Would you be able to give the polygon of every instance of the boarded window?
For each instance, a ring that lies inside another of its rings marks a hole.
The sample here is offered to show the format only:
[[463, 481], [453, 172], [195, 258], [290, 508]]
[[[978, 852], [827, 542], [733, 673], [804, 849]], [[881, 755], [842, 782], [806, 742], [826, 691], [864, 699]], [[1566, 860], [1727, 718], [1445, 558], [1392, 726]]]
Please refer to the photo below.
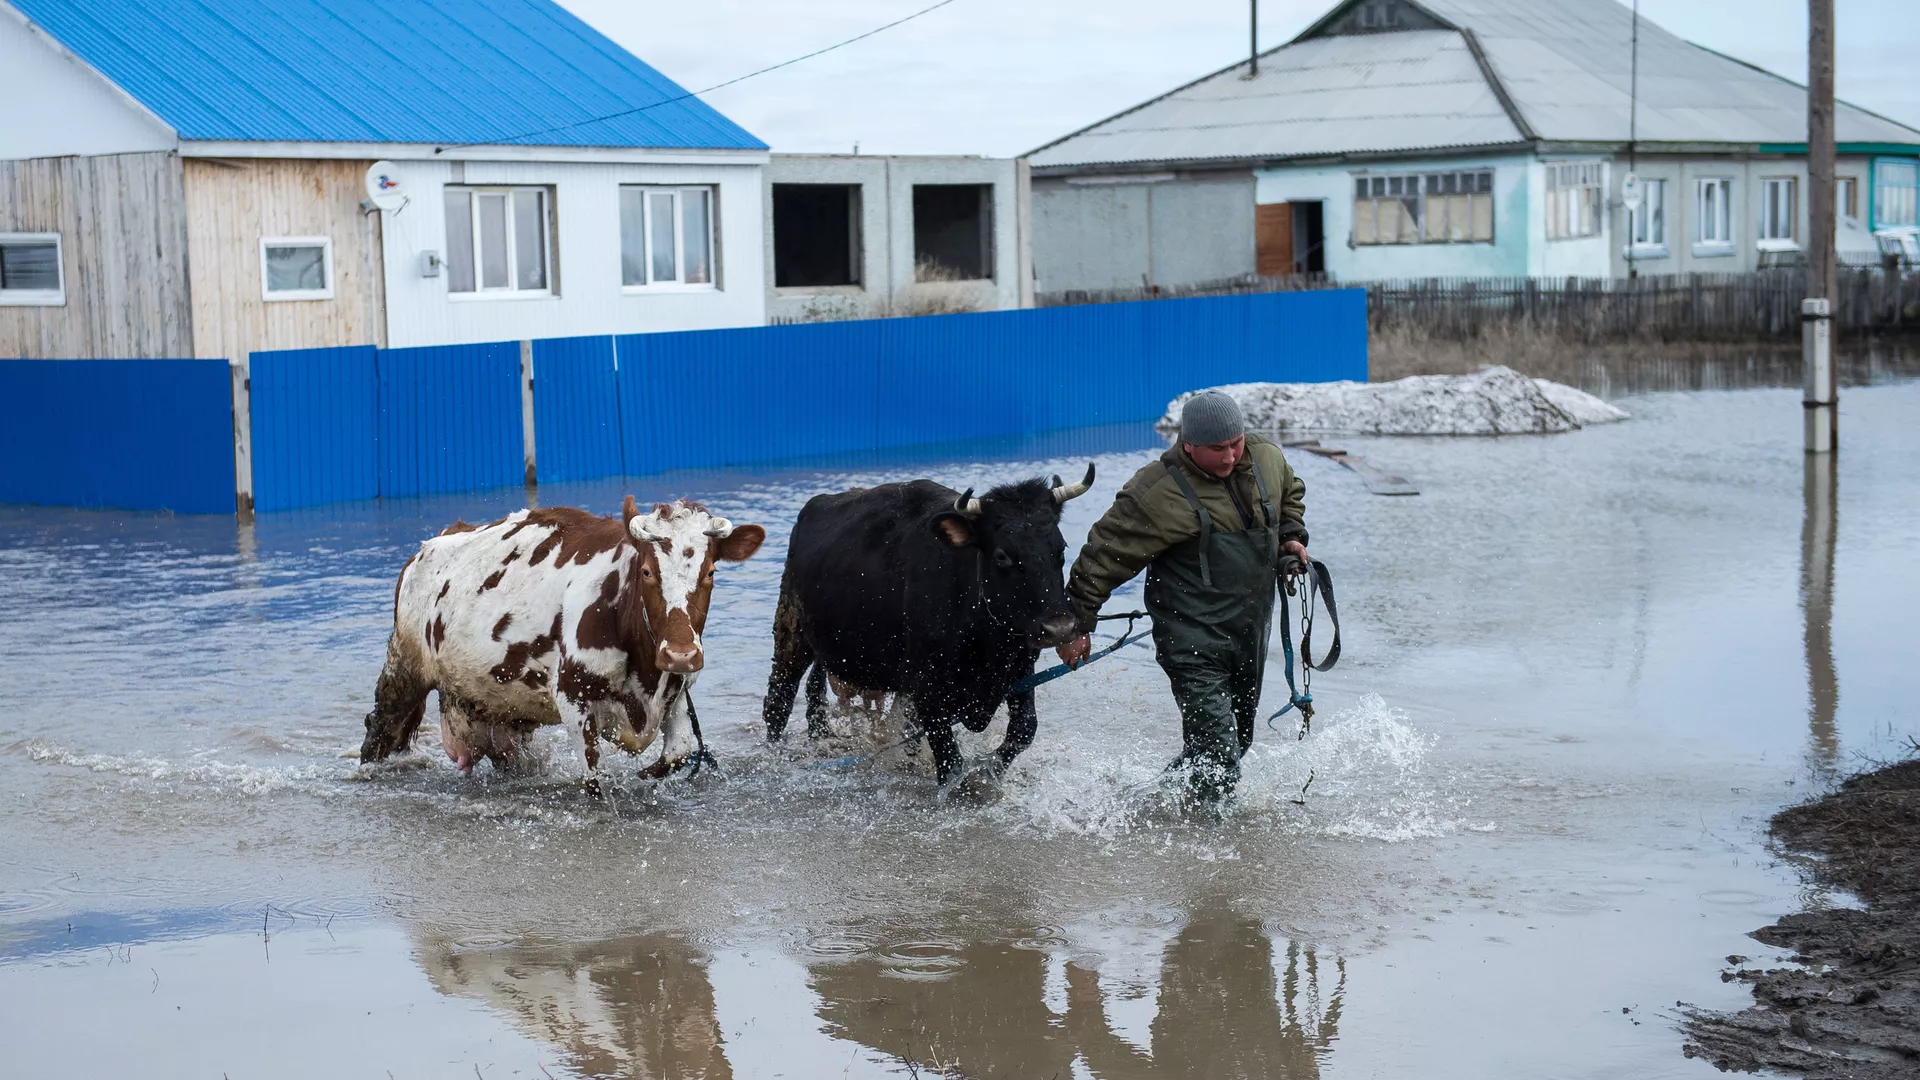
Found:
[[1586, 238], [1600, 233], [1603, 198], [1604, 164], [1599, 162], [1563, 162], [1547, 164], [1547, 237], [1554, 240]]
[[914, 185], [913, 202], [916, 281], [992, 279], [993, 275], [992, 224], [992, 187], [988, 185]]
[[1408, 175], [1363, 175], [1355, 178], [1353, 243], [1359, 245], [1431, 243], [1492, 243], [1495, 237], [1491, 169]]
[[851, 286], [861, 284], [860, 211], [860, 189], [859, 185], [777, 184], [772, 186], [775, 285], [779, 287], [818, 287]]
[[1256, 272], [1263, 276], [1285, 276], [1294, 272], [1293, 207], [1290, 203], [1256, 204], [1255, 211], [1256, 251]]

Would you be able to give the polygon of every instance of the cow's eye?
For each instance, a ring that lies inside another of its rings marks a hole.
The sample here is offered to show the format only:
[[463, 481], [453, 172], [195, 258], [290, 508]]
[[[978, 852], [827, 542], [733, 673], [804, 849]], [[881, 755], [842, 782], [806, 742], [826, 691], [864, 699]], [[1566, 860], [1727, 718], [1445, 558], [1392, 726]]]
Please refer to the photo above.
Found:
[[1014, 565], [1014, 559], [1003, 549], [1001, 550], [996, 550], [993, 557], [996, 567], [1004, 569]]
[[651, 581], [654, 577], [653, 570], [649, 567], [643, 567], [642, 572], [643, 579]]

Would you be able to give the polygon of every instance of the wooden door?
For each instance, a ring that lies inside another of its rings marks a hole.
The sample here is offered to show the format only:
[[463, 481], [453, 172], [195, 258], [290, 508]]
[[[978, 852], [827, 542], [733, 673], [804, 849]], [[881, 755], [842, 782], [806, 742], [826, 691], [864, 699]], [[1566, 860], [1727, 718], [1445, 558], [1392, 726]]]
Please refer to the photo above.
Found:
[[1256, 204], [1255, 212], [1256, 248], [1256, 272], [1263, 276], [1285, 276], [1294, 273], [1293, 212], [1290, 203]]

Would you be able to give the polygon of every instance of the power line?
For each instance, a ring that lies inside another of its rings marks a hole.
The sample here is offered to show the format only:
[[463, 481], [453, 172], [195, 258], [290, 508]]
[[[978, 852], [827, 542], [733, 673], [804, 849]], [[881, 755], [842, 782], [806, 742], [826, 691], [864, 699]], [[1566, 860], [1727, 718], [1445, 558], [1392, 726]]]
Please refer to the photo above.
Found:
[[513, 144], [521, 140], [612, 120], [695, 98], [848, 46], [918, 18], [950, 4], [956, 0], [938, 0], [932, 4], [893, 21], [833, 44], [698, 90], [645, 105], [583, 120], [508, 136], [486, 142], [458, 143], [436, 147], [435, 154], [451, 149], [478, 146]]

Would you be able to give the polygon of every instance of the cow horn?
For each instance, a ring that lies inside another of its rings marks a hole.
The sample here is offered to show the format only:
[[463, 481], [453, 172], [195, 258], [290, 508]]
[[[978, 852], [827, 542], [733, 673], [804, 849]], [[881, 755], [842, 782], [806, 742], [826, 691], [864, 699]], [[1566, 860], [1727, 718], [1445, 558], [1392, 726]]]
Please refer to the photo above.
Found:
[[982, 512], [982, 505], [981, 500], [972, 497], [972, 490], [971, 486], [955, 500], [953, 511], [969, 517], [978, 517]]
[[712, 517], [705, 531], [707, 536], [723, 539], [727, 538], [732, 533], [734, 526], [728, 519], [717, 517]]
[[1056, 503], [1063, 503], [1086, 493], [1091, 487], [1095, 477], [1095, 464], [1090, 463], [1082, 481], [1069, 485], [1061, 485], [1057, 476], [1052, 491]]
[[628, 528], [630, 535], [637, 541], [643, 543], [655, 542], [658, 538], [647, 527], [652, 518], [651, 514], [637, 515], [629, 521]]

